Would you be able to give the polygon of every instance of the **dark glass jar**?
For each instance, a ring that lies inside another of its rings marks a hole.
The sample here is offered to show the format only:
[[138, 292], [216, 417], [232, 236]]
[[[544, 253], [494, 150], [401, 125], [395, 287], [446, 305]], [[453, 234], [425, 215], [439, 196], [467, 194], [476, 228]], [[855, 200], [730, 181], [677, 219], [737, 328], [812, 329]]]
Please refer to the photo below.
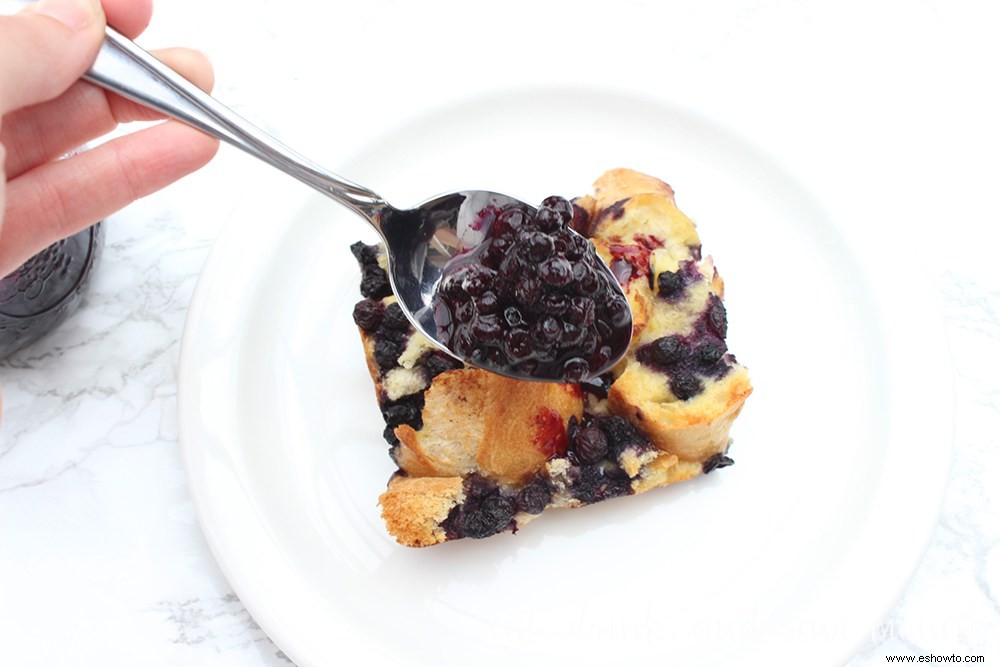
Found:
[[104, 236], [101, 222], [56, 243], [37, 254], [0, 281], [0, 360], [7, 357], [45, 336], [57, 327], [78, 308], [91, 274], [100, 257], [103, 248]]

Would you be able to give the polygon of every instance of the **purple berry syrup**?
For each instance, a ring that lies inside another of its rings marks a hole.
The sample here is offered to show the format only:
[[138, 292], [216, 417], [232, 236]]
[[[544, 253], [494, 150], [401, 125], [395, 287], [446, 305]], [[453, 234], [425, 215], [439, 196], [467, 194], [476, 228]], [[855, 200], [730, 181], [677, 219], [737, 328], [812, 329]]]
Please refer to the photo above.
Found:
[[632, 331], [629, 304], [600, 265], [601, 261], [588, 240], [568, 228], [574, 206], [562, 197], [548, 197], [535, 213], [515, 206], [501, 211], [489, 210], [494, 219], [484, 241], [474, 249], [453, 259], [446, 267], [439, 288], [439, 303], [435, 315], [439, 336], [457, 354], [484, 368], [546, 380], [579, 382], [598, 375], [610, 361], [627, 346]]

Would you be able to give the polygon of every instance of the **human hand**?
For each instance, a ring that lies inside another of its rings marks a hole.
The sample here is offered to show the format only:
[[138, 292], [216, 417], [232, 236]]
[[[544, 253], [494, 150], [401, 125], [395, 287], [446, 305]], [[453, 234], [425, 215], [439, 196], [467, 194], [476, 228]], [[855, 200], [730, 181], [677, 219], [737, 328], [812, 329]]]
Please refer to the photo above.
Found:
[[[158, 190], [209, 162], [218, 148], [218, 141], [172, 119], [112, 140], [69, 158], [58, 158], [128, 121], [162, 119], [161, 115], [79, 80], [92, 63], [103, 38], [105, 20], [133, 39], [148, 25], [152, 12], [151, 0], [102, 0], [55, 0], [42, 0], [14, 16], [0, 16], [0, 277], [5, 276], [40, 250], [108, 216], [133, 201]], [[168, 49], [153, 54], [204, 90], [210, 90], [213, 82], [212, 68], [202, 54], [186, 49]]]

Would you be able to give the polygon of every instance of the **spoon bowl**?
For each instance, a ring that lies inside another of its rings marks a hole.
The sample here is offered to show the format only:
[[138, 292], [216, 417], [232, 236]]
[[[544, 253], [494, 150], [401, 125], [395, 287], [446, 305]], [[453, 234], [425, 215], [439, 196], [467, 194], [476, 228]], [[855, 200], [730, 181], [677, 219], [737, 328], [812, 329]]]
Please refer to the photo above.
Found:
[[484, 239], [488, 230], [482, 223], [482, 212], [490, 208], [530, 207], [515, 198], [496, 192], [473, 190], [440, 195], [410, 210], [384, 209], [372, 223], [385, 243], [389, 281], [400, 305], [418, 330], [441, 349], [457, 357], [441, 338], [435, 315], [437, 292], [443, 273], [453, 258], [478, 246]]
[[[607, 372], [627, 351], [631, 338], [632, 319], [624, 293], [608, 267], [597, 256], [588, 242], [565, 225], [569, 219], [564, 203], [561, 223], [548, 225], [562, 234], [564, 246], [568, 235], [578, 236], [592, 256], [587, 271], [604, 276], [596, 282], [613, 301], [616, 330], [628, 334], [591, 340], [579, 331], [585, 326], [595, 327], [593, 312], [588, 323], [558, 324], [588, 345], [591, 362], [560, 347], [562, 358], [542, 364], [530, 359], [513, 362], [498, 359], [505, 350], [515, 357], [528, 348], [555, 357], [551, 342], [538, 340], [554, 334], [553, 316], [540, 317], [530, 332], [520, 324], [511, 324], [521, 339], [532, 334], [536, 347], [496, 343], [488, 355], [467, 343], [459, 346], [450, 334], [456, 333], [451, 312], [442, 305], [439, 290], [451, 271], [470, 273], [469, 262], [496, 231], [492, 223], [506, 211], [532, 219], [538, 209], [507, 195], [489, 191], [469, 190], [439, 196], [411, 209], [396, 209], [375, 192], [333, 174], [274, 139], [201, 90], [109, 26], [104, 43], [85, 79], [124, 97], [186, 123], [260, 159], [351, 209], [376, 229], [385, 245], [389, 280], [404, 314], [418, 331], [439, 348], [463, 362], [518, 379], [549, 381], [582, 381]], [[469, 303], [456, 313], [455, 323], [471, 310], [473, 297], [467, 296]], [[561, 265], [552, 284], [562, 283], [566, 268]], [[508, 298], [515, 299], [523, 292], [510, 288]], [[483, 323], [498, 315], [481, 314]], [[528, 297], [537, 297], [537, 291], [528, 290]], [[482, 268], [480, 276], [493, 269]], [[451, 292], [465, 294], [460, 288]]]

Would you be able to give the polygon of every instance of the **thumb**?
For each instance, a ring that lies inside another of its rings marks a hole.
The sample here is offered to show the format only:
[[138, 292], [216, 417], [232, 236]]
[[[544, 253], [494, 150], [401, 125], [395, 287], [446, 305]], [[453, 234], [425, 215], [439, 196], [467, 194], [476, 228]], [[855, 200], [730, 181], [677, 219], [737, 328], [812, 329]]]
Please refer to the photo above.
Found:
[[104, 14], [99, 0], [39, 0], [13, 16], [0, 16], [0, 116], [16, 109], [55, 98], [64, 91], [90, 67], [101, 44], [105, 22]]

